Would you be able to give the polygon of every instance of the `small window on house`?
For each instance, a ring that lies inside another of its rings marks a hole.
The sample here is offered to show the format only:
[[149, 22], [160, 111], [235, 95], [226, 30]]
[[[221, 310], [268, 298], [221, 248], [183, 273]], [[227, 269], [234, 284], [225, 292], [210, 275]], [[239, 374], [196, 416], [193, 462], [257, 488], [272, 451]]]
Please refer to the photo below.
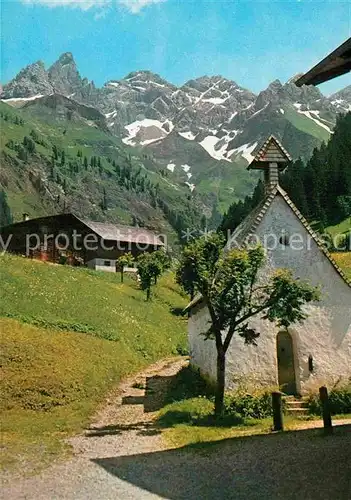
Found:
[[104, 266], [111, 266], [111, 261], [109, 260], [105, 260], [104, 262]]
[[281, 235], [279, 239], [279, 243], [284, 246], [289, 246], [290, 242], [290, 239], [288, 235]]

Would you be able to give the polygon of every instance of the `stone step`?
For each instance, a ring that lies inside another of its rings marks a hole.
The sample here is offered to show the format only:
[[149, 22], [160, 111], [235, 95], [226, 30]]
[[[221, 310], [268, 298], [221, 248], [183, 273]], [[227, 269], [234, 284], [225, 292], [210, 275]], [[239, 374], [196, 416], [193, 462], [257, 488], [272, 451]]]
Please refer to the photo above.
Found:
[[294, 397], [296, 396], [287, 396], [285, 397], [284, 398], [285, 406], [285, 410], [287, 414], [294, 415], [304, 415], [308, 414], [309, 410], [308, 409], [308, 400], [306, 397], [298, 398]]
[[288, 400], [308, 400], [308, 396], [305, 395], [305, 396], [286, 395], [282, 395], [283, 399]]
[[309, 410], [307, 407], [294, 407], [290, 406], [285, 408], [286, 413], [293, 414], [308, 414]]
[[287, 400], [285, 404], [287, 408], [288, 407], [308, 407], [308, 403], [307, 401], [299, 400]]

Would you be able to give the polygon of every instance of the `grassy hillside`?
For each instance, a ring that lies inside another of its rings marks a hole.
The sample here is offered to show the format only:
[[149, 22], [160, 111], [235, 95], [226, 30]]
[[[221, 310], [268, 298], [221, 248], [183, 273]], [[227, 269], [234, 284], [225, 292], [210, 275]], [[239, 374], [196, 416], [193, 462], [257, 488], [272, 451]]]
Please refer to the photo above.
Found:
[[[172, 236], [174, 241], [176, 215], [182, 215], [189, 227], [196, 227], [196, 220], [200, 221], [203, 203], [191, 196], [188, 186], [173, 185], [161, 175], [161, 168], [150, 155], [136, 152], [123, 144], [121, 140], [108, 132], [100, 124], [79, 115], [79, 107], [73, 112], [65, 102], [56, 102], [54, 110], [40, 102], [17, 110], [1, 101], [0, 106], [1, 143], [0, 152], [1, 163], [0, 184], [6, 192], [15, 221], [20, 220], [22, 212], [28, 212], [32, 217], [66, 211], [73, 211], [79, 215], [96, 220], [111, 220], [131, 224], [135, 221]], [[159, 199], [167, 205], [167, 209], [159, 203]], [[23, 144], [28, 137], [30, 146]]]
[[333, 236], [344, 234], [345, 234], [351, 231], [351, 217], [348, 217], [348, 218], [336, 225], [328, 227], [326, 230], [328, 232]]
[[312, 120], [301, 113], [299, 113], [292, 107], [286, 105], [285, 111], [285, 115], [287, 119], [295, 128], [320, 140], [326, 142], [330, 139], [330, 134], [327, 129], [323, 128]]
[[14, 256], [4, 255], [0, 261], [0, 277], [2, 285], [2, 297], [0, 309], [1, 348], [2, 358], [1, 378], [5, 381], [2, 401], [3, 413], [4, 448], [2, 459], [6, 466], [20, 463], [25, 460], [35, 467], [39, 463], [44, 463], [65, 449], [62, 438], [83, 428], [97, 404], [111, 387], [124, 376], [159, 358], [175, 354], [186, 346], [186, 320], [172, 313], [173, 308], [183, 308], [188, 300], [179, 293], [171, 274], [166, 275], [156, 287], [152, 302], [146, 303], [144, 294], [139, 290], [135, 281], [128, 277], [125, 284], [120, 284], [118, 275], [42, 263]]
[[[152, 152], [154, 158], [164, 166], [166, 176], [172, 182], [181, 184], [189, 180], [180, 165], [187, 164], [191, 167], [190, 171], [192, 175], [190, 182], [194, 183], [196, 187], [194, 194], [198, 195], [207, 207], [213, 207], [222, 214], [232, 202], [242, 198], [251, 193], [257, 181], [257, 175], [247, 171], [247, 163], [242, 157], [233, 162], [215, 160], [208, 154], [202, 146], [195, 141], [186, 140], [176, 132], [172, 132], [164, 140], [151, 144], [145, 148], [145, 151]], [[176, 164], [173, 172], [168, 171], [166, 167], [169, 162]], [[212, 210], [207, 210], [208, 214]]]

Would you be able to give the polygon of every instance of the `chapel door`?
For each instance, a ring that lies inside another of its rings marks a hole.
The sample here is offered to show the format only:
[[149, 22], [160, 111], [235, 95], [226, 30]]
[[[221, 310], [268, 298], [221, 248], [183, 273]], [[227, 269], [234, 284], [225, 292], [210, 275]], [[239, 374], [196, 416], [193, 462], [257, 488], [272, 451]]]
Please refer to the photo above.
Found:
[[293, 344], [292, 337], [288, 331], [283, 331], [278, 333], [277, 340], [277, 353], [278, 375], [278, 379], [279, 385], [282, 391], [287, 394], [292, 395], [296, 394], [296, 383], [294, 359]]

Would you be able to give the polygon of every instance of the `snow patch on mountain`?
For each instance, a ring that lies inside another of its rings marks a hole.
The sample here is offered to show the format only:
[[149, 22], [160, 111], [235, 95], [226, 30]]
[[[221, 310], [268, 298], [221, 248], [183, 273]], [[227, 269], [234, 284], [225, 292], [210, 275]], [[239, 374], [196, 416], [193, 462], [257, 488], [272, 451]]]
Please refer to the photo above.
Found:
[[[170, 119], [163, 122], [157, 120], [145, 118], [144, 119], [135, 121], [130, 124], [125, 126], [125, 128], [128, 132], [129, 136], [122, 139], [125, 144], [129, 145], [134, 146], [138, 143], [142, 145], [147, 145], [164, 138], [169, 133], [173, 130], [174, 126]], [[163, 126], [167, 124], [166, 128]]]
[[197, 135], [195, 135], [190, 131], [186, 131], [188, 132], [178, 132], [178, 136], [179, 135], [184, 138], [188, 140], [195, 140], [196, 136]]
[[190, 183], [186, 181], [185, 183], [189, 188], [192, 193], [195, 188], [195, 184]]
[[351, 104], [349, 104], [343, 99], [336, 99], [332, 101], [331, 100], [331, 104], [337, 107], [337, 108], [341, 108], [346, 111], [346, 112], [351, 111]]
[[228, 98], [229, 97], [223, 98], [216, 97], [214, 98], [202, 99], [202, 102], [208, 102], [214, 104], [221, 104], [225, 102]]
[[251, 115], [249, 118], [250, 119], [262, 112], [266, 109], [269, 103], [267, 103], [263, 106], [265, 107], [263, 107]]
[[13, 103], [20, 103], [24, 102], [31, 101], [44, 97], [44, 95], [43, 94], [39, 94], [34, 96], [25, 98], [16, 98], [2, 99], [0, 100], [8, 104]]
[[299, 109], [298, 111], [299, 113], [304, 115], [315, 122], [316, 124], [325, 129], [330, 133], [332, 134], [333, 132], [326, 124], [321, 121], [321, 119], [318, 119], [319, 115], [319, 111], [314, 111], [310, 110], [306, 111], [303, 111]]
[[236, 111], [232, 113], [228, 120], [229, 123], [238, 113], [238, 111]]
[[[225, 156], [229, 139], [229, 137], [220, 138], [211, 135], [206, 137], [199, 143], [208, 153], [212, 157], [217, 160], [224, 160], [229, 161], [227, 157]], [[224, 140], [224, 144], [220, 148], [216, 149], [216, 145]]]
[[176, 166], [177, 165], [173, 163], [169, 163], [166, 168], [172, 172], [173, 173]]
[[115, 110], [111, 112], [106, 114], [105, 115], [106, 118], [111, 118], [112, 116], [112, 118], [116, 116], [117, 114], [117, 110]]
[[245, 144], [233, 150], [233, 152], [234, 152], [241, 155], [248, 163], [251, 163], [254, 158], [255, 157], [251, 154], [257, 146], [258, 142], [254, 142], [256, 143], [250, 144], [251, 143]]

